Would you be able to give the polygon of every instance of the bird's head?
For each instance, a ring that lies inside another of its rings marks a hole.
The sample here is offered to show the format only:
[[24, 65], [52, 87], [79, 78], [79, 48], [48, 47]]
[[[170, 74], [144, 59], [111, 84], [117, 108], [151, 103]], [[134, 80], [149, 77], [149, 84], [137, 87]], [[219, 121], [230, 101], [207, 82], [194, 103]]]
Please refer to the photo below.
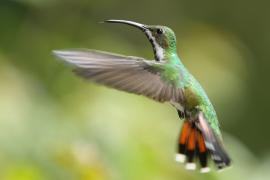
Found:
[[153, 48], [155, 56], [156, 61], [161, 61], [165, 59], [166, 57], [167, 56], [171, 54], [176, 53], [176, 38], [174, 32], [169, 28], [165, 26], [153, 25], [149, 25], [141, 24], [136, 22], [123, 20], [107, 20], [103, 22], [114, 23], [120, 23], [130, 25], [135, 27], [138, 28], [144, 32], [151, 44]]

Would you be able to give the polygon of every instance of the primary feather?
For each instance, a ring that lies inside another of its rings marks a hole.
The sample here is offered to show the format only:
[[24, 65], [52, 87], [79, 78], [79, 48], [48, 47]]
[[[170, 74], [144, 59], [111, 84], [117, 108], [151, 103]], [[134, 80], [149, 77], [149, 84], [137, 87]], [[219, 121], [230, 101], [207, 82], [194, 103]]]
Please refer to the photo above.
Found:
[[165, 62], [158, 62], [146, 60], [142, 58], [138, 57], [130, 56], [125, 56], [106, 52], [102, 51], [92, 50], [63, 50], [59, 51], [54, 51], [54, 54], [63, 60], [75, 66], [74, 72], [78, 75], [88, 80], [114, 88], [120, 90], [145, 96], [160, 102], [170, 101], [177, 102], [183, 102], [183, 93], [181, 88], [177, 87], [174, 83], [170, 83], [170, 82], [163, 78], [163, 70], [166, 64]]

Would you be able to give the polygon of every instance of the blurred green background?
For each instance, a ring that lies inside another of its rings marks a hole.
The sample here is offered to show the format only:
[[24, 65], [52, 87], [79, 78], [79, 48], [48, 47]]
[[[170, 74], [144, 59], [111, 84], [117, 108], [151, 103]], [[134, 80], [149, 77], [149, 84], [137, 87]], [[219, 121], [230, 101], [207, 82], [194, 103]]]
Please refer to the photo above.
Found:
[[[0, 7], [0, 180], [105, 180], [132, 180], [145, 179], [164, 180], [183, 179], [187, 180], [200, 179], [222, 180], [229, 179], [270, 179], [270, 133], [269, 108], [270, 94], [269, 73], [270, 57], [269, 51], [270, 37], [270, 1], [253, 1], [237, 0], [218, 1], [208, 0], [203, 1], [185, 0], [150, 1], [102, 0], [1, 0]], [[174, 160], [177, 139], [181, 125], [176, 112], [170, 105], [156, 103], [146, 98], [125, 93], [88, 83], [74, 76], [69, 67], [56, 60], [50, 52], [54, 49], [79, 48], [99, 49], [123, 54], [153, 58], [152, 49], [144, 35], [136, 29], [127, 26], [97, 23], [110, 18], [132, 20], [147, 24], [157, 24], [166, 25], [175, 30], [178, 42], [178, 52], [184, 63], [205, 88], [217, 111], [224, 135], [225, 145], [233, 159], [233, 167], [220, 173], [214, 172], [207, 174], [186, 171], [181, 164], [176, 164]]]

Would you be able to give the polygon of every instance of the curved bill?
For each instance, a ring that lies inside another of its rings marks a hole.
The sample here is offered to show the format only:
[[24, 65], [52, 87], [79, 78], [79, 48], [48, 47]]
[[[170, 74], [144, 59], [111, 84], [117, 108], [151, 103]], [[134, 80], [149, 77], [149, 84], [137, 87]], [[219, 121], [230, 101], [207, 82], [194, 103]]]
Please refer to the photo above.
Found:
[[140, 29], [144, 31], [147, 29], [146, 26], [146, 25], [131, 21], [125, 20], [106, 20], [103, 22], [110, 23], [120, 23], [130, 25]]

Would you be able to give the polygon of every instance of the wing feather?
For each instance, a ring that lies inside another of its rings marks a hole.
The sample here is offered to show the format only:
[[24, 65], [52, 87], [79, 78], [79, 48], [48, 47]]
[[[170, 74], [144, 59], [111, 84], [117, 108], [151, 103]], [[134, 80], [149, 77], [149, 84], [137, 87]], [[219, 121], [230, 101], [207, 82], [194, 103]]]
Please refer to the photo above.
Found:
[[[94, 50], [63, 50], [59, 51], [54, 51], [54, 54], [61, 59], [75, 66], [74, 72], [81, 77], [91, 81], [121, 90], [145, 96], [160, 102], [168, 101], [183, 102], [183, 93], [181, 88], [174, 85], [177, 83], [171, 83], [161, 78], [162, 73], [163, 73], [160, 69], [164, 68], [164, 64], [161, 62], [148, 61], [142, 58], [130, 56], [126, 56]], [[158, 65], [159, 69], [154, 68]]]

